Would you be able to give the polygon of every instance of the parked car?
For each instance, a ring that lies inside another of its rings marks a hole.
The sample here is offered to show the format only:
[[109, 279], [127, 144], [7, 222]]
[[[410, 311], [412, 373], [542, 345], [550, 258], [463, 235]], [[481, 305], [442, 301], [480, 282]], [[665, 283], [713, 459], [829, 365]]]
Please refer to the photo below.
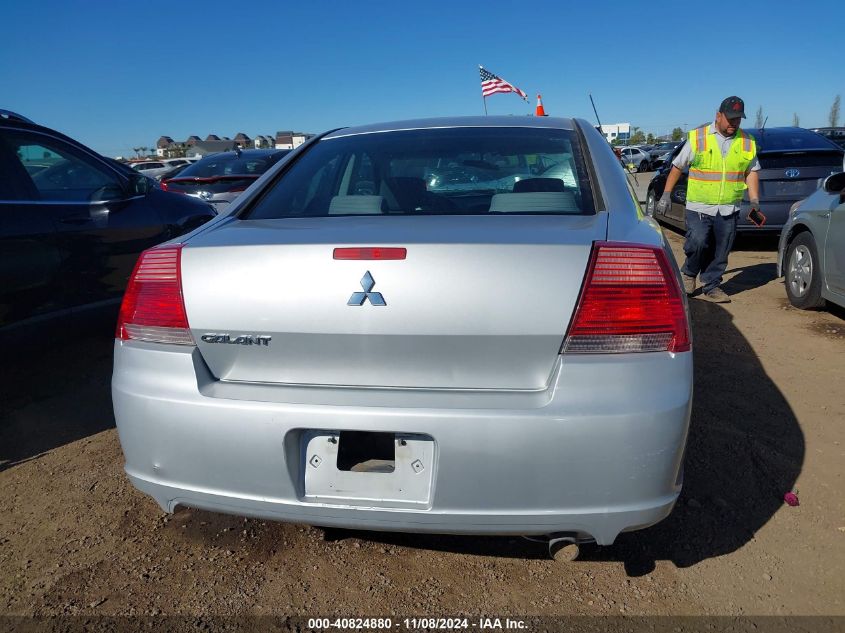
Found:
[[653, 159], [651, 164], [652, 166], [652, 170], [656, 170], [663, 166], [667, 162], [672, 158], [673, 154], [675, 154], [674, 150], [672, 150], [659, 155], [658, 157]]
[[651, 162], [650, 154], [638, 148], [630, 147], [626, 147], [621, 150], [623, 163], [627, 166], [632, 165], [635, 170], [639, 172], [649, 171]]
[[162, 180], [162, 189], [200, 198], [210, 203], [220, 212], [233, 200], [273, 165], [291, 151], [260, 149], [257, 150], [241, 150], [217, 153], [203, 158], [174, 176]]
[[685, 142], [683, 139], [678, 141], [672, 141], [660, 143], [654, 146], [649, 152], [652, 168], [656, 168], [661, 164], [660, 161], [667, 153], [672, 153]]
[[[142, 250], [188, 232], [215, 216], [208, 204], [157, 190], [148, 177], [111, 159], [105, 158], [62, 134], [8, 112], [0, 118], [0, 334], [5, 342], [10, 338], [24, 340], [34, 331], [41, 337], [47, 320], [67, 327], [69, 319], [102, 313], [115, 315], [136, 258]], [[40, 168], [34, 172], [29, 167], [34, 164]]]
[[[332, 131], [299, 148], [233, 203], [229, 212], [191, 235], [144, 252], [125, 297], [116, 336], [112, 390], [117, 425], [130, 481], [169, 513], [179, 506], [325, 526], [413, 532], [549, 535], [576, 542], [612, 543], [620, 532], [644, 528], [668, 516], [679, 494], [691, 403], [693, 362], [686, 300], [672, 253], [657, 223], [643, 216], [607, 141], [585, 120], [492, 116], [397, 122]], [[523, 164], [540, 157], [575, 170], [571, 185], [553, 175], [519, 179], [508, 192], [491, 189], [487, 180], [461, 190], [431, 190], [425, 174], [472, 156], [477, 164]]]
[[[747, 193], [741, 204], [737, 231], [753, 233], [781, 231], [788, 218], [790, 207], [798, 200], [802, 199], [814, 191], [819, 180], [842, 168], [843, 150], [828, 140], [808, 130], [794, 127], [743, 130], [755, 137], [761, 169], [759, 173], [761, 209], [768, 219], [763, 227], [758, 227], [746, 218], [750, 209]], [[667, 176], [671, 168], [671, 160], [658, 169], [648, 187], [646, 213], [654, 215], [655, 219], [685, 230], [685, 215], [687, 176], [685, 172], [679, 180], [671, 196], [672, 206], [666, 214], [657, 213], [656, 204], [663, 192]], [[681, 151], [679, 146], [672, 154], [672, 160]]]
[[163, 161], [144, 161], [131, 163], [131, 168], [145, 175], [153, 178], [157, 178], [169, 172], [173, 168]]
[[787, 297], [793, 306], [803, 309], [822, 308], [827, 300], [845, 308], [845, 173], [841, 172], [826, 178], [820, 188], [807, 198], [794, 204], [780, 237], [778, 251], [778, 276], [784, 276]]
[[155, 177], [156, 180], [161, 181], [167, 178], [172, 178], [177, 174], [185, 170], [185, 168], [195, 163], [197, 161], [184, 158], [166, 158], [162, 161], [167, 167], [167, 171], [164, 172]]
[[845, 127], [822, 127], [820, 128], [812, 128], [811, 131], [818, 133], [839, 146], [845, 149]]

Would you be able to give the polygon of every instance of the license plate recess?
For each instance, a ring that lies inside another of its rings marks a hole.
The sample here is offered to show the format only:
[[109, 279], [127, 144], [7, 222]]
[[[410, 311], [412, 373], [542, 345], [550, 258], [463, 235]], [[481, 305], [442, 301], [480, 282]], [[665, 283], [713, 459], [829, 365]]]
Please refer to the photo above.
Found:
[[433, 478], [434, 442], [431, 437], [423, 434], [346, 431], [307, 430], [303, 433], [301, 446], [304, 489], [304, 501], [309, 502], [366, 507], [427, 509], [430, 505]]

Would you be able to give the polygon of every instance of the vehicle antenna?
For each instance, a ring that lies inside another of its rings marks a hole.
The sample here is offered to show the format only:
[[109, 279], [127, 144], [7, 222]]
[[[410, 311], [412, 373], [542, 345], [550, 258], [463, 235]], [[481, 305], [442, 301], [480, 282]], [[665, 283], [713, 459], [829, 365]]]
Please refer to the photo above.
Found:
[[761, 132], [763, 132], [765, 131], [765, 127], [768, 117], [767, 115], [764, 120], [763, 124], [761, 128]]
[[599, 130], [604, 136], [604, 134], [597, 110], [593, 99], [591, 93], [588, 93], [598, 124]]

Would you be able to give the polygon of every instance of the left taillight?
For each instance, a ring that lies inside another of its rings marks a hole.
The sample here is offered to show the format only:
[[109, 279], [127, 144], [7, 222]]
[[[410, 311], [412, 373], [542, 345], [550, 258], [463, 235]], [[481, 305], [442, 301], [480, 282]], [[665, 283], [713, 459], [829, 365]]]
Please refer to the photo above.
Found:
[[181, 278], [181, 256], [183, 244], [157, 247], [142, 252], [135, 266], [123, 298], [116, 330], [116, 338], [123, 340], [137, 340], [150, 342], [189, 345], [195, 344], [190, 332], [183, 298]]

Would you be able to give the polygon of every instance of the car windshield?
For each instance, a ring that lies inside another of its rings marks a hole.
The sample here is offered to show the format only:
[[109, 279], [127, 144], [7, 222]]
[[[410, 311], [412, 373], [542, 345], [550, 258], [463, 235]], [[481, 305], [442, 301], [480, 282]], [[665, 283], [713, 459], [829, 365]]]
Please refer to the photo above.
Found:
[[209, 156], [189, 166], [179, 174], [180, 178], [188, 177], [199, 178], [205, 178], [217, 176], [241, 175], [246, 176], [258, 176], [265, 172], [270, 166], [279, 160], [281, 154], [248, 157], [242, 154], [229, 153]]
[[467, 127], [396, 131], [344, 136], [322, 140], [300, 158], [244, 215], [251, 219], [373, 214], [402, 214], [406, 215], [515, 213], [536, 214], [592, 214], [594, 210], [590, 181], [575, 133], [567, 130], [527, 128], [471, 128]]

